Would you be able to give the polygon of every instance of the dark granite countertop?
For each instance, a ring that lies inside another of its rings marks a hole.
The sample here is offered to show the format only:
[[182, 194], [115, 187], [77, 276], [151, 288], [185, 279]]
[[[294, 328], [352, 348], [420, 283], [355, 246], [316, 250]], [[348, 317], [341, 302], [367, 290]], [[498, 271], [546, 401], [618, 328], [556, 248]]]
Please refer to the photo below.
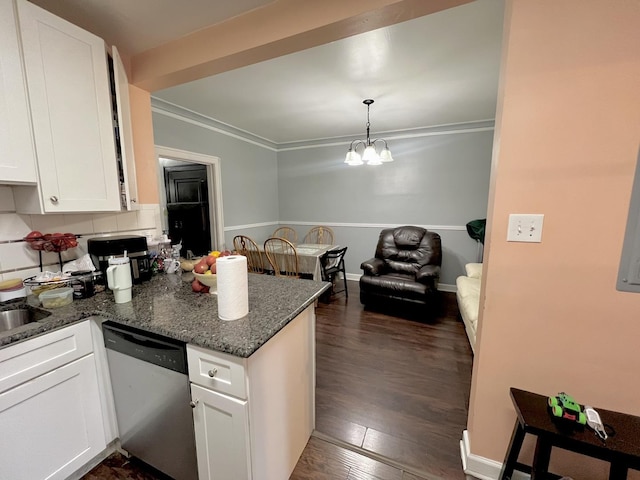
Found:
[[[192, 274], [188, 273], [182, 275], [162, 274], [154, 276], [150, 281], [134, 286], [132, 302], [116, 305], [112, 292], [108, 290], [87, 299], [76, 300], [70, 305], [56, 309], [46, 310], [52, 314], [43, 319], [0, 334], [0, 348], [80, 321], [91, 316], [98, 316], [205, 348], [230, 354], [240, 357], [248, 357], [306, 308], [329, 287], [330, 283], [307, 280], [296, 280], [264, 275], [249, 274], [249, 313], [246, 317], [233, 321], [223, 321], [218, 318], [216, 295], [194, 293], [191, 289]], [[31, 309], [34, 296], [26, 299], [0, 303], [0, 311], [13, 308], [18, 304], [27, 304]]]

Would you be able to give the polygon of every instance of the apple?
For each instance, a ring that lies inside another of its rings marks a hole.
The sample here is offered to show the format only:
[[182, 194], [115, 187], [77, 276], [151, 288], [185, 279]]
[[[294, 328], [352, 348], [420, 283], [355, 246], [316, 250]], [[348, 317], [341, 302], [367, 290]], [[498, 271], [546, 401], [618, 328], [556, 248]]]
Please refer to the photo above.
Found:
[[227, 250], [225, 250], [221, 252], [219, 256], [221, 257], [230, 256], [232, 255], [231, 251]]
[[210, 289], [209, 287], [203, 284], [196, 279], [195, 278], [191, 285], [192, 287], [193, 292], [198, 293], [209, 293]]
[[208, 255], [210, 256], [205, 257], [206, 264], [209, 266], [211, 266], [215, 264], [217, 260], [218, 259], [214, 256]]
[[199, 293], [203, 291], [202, 290], [203, 285], [196, 279], [195, 278], [191, 285], [192, 287], [193, 292]]
[[217, 270], [217, 266], [216, 263], [213, 263], [210, 267], [210, 271], [212, 274], [216, 274]]
[[203, 274], [208, 270], [209, 270], [208, 266], [206, 262], [201, 260], [198, 264], [195, 265], [194, 270], [195, 272], [199, 274]]

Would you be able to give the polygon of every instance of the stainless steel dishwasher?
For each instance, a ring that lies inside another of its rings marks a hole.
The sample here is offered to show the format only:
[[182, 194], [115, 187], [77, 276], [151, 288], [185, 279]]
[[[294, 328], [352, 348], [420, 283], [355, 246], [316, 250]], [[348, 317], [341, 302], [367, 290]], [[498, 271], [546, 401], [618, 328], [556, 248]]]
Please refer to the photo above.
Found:
[[113, 391], [121, 447], [130, 454], [177, 480], [198, 480], [197, 463], [189, 381], [187, 372], [186, 347], [184, 343], [107, 321], [103, 323], [103, 332]]

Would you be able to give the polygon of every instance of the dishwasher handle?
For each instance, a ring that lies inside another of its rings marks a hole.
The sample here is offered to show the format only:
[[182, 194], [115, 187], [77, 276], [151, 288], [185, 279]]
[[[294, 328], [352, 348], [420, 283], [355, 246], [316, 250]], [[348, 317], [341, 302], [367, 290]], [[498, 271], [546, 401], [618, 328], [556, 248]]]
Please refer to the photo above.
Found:
[[176, 346], [169, 344], [165, 342], [156, 340], [143, 335], [110, 329], [113, 335], [131, 344], [146, 347], [151, 347], [161, 349], [165, 349], [169, 350], [176, 349]]

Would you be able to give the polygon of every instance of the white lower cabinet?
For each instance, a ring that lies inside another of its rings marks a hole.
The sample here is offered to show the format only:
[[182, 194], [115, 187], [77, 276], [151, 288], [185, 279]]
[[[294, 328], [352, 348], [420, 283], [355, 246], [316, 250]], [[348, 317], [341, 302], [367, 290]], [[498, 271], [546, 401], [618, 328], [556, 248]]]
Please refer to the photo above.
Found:
[[251, 479], [250, 472], [249, 453], [250, 449], [249, 440], [249, 426], [247, 401], [233, 398], [192, 384], [191, 393], [195, 407], [193, 411], [198, 462], [198, 473], [200, 479], [220, 480], [235, 479]]
[[187, 344], [187, 357], [192, 396], [199, 480], [269, 480], [289, 478], [315, 426], [315, 308], [311, 306], [306, 309], [248, 358], [241, 358]]
[[81, 468], [106, 449], [108, 440], [105, 436], [105, 424], [95, 357], [93, 350], [90, 320], [86, 320], [16, 344], [0, 349], [0, 479], [22, 480], [65, 479]]
[[106, 448], [97, 379], [93, 353], [0, 394], [0, 478], [16, 480], [51, 479], [64, 479]]

